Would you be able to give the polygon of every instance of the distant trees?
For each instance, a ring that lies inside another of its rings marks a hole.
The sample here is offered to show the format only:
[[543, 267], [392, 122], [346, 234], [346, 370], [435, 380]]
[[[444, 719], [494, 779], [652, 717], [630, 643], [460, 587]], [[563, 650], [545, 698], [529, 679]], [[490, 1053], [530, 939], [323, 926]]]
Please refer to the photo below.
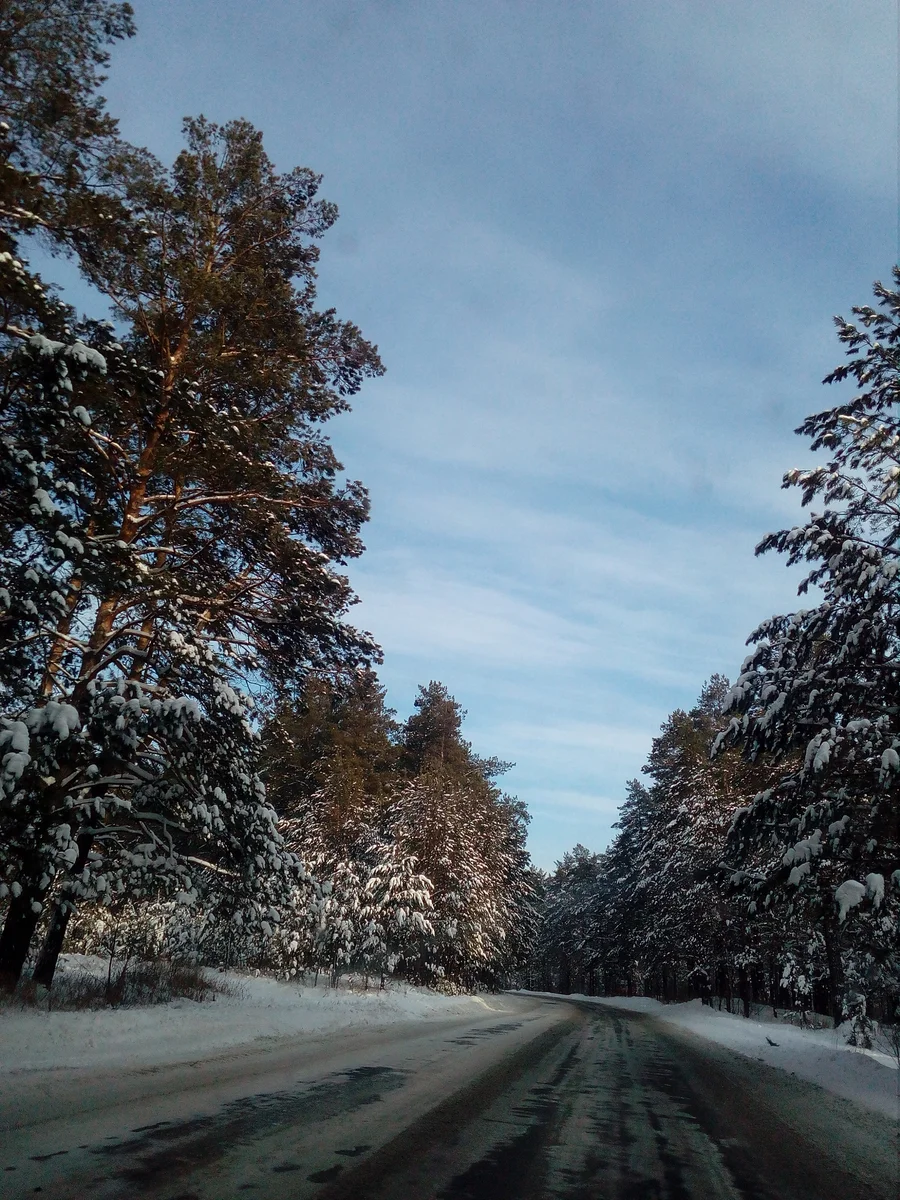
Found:
[[542, 880], [538, 896], [541, 919], [523, 982], [532, 990], [555, 990], [593, 995], [607, 990], [607, 980], [602, 973], [605, 960], [603, 951], [610, 913], [605, 902], [608, 887], [603, 854], [593, 854], [579, 843], [557, 863], [555, 871]]
[[694, 709], [674, 712], [664, 723], [643, 771], [649, 782], [631, 781], [620, 812], [616, 836], [605, 853], [592, 855], [582, 846], [567, 854], [546, 883], [540, 945], [545, 947], [544, 971], [557, 987], [651, 995], [666, 999], [718, 994], [729, 998], [763, 994], [761, 950], [748, 935], [740, 900], [730, 892], [722, 861], [728, 828], [735, 806], [755, 784], [759, 769], [744, 762], [735, 750], [710, 762], [709, 747], [721, 723], [719, 712], [728, 682], [717, 675], [704, 688]]
[[282, 709], [267, 733], [271, 785], [288, 842], [324, 886], [318, 950], [333, 973], [350, 968], [373, 974], [395, 969], [411, 979], [467, 987], [494, 985], [506, 979], [522, 957], [534, 930], [533, 874], [525, 844], [528, 815], [523, 805], [503, 795], [491, 780], [508, 766], [496, 759], [479, 759], [461, 733], [464, 711], [443, 685], [433, 682], [420, 690], [412, 716], [400, 727], [384, 705], [384, 693], [373, 677], [364, 673], [341, 690], [319, 683], [308, 687], [296, 710]]

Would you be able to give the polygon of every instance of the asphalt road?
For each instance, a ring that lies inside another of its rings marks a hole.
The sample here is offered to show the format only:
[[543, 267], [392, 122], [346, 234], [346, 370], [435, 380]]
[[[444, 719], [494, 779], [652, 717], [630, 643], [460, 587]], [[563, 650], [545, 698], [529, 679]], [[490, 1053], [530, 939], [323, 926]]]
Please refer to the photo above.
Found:
[[166, 1200], [229, 1200], [233, 1197], [393, 1200], [734, 1200], [898, 1200], [898, 1126], [786, 1074], [638, 1014], [562, 1001], [501, 997], [483, 1019], [418, 1023], [329, 1038], [285, 1040], [193, 1063], [106, 1076], [74, 1071], [26, 1073], [0, 1096], [0, 1197], [158, 1198]]

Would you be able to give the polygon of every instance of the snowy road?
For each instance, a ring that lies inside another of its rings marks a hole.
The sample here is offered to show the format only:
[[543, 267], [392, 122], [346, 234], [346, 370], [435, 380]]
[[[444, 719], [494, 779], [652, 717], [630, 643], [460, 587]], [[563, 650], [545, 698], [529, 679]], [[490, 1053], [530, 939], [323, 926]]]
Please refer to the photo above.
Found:
[[227, 1200], [231, 1197], [414, 1200], [527, 1200], [531, 1198], [713, 1200], [737, 1197], [772, 1200], [896, 1200], [898, 1192], [896, 1124], [788, 1075], [636, 1013], [505, 995], [485, 1017], [424, 1021], [314, 1039], [275, 1040], [193, 1063], [104, 1076], [82, 1071], [22, 1073], [0, 1098], [0, 1194], [7, 1200], [24, 1196]]

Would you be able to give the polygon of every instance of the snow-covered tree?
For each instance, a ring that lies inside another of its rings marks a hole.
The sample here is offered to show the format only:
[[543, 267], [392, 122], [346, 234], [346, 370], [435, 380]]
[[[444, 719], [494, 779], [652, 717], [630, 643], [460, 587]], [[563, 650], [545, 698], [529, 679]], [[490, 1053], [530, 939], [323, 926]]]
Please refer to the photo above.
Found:
[[748, 1006], [756, 978], [765, 968], [763, 948], [750, 933], [742, 907], [730, 892], [722, 862], [726, 836], [735, 810], [761, 785], [763, 764], [749, 765], [734, 750], [710, 760], [710, 747], [721, 724], [721, 707], [729, 685], [724, 677], [714, 676], [704, 687], [696, 705], [688, 712], [679, 710], [670, 715], [653, 744], [643, 773], [651, 779], [649, 816], [635, 865], [636, 881], [632, 901], [640, 930], [641, 953], [647, 970], [653, 977], [655, 990], [670, 1000], [687, 988], [707, 994], [741, 995]]
[[[334, 207], [315, 199], [318, 177], [305, 170], [276, 175], [256, 131], [241, 121], [221, 129], [201, 121], [187, 123], [189, 145], [169, 174], [146, 154], [108, 154], [99, 167], [104, 184], [130, 216], [132, 237], [91, 239], [89, 227], [71, 239], [86, 275], [113, 303], [122, 331], [83, 322], [47, 297], [16, 249], [22, 213], [5, 216], [1, 282], [0, 535], [4, 615], [0, 619], [0, 693], [3, 703], [2, 892], [8, 904], [0, 946], [0, 976], [15, 983], [47, 901], [58, 898], [38, 972], [49, 983], [73, 903], [81, 897], [143, 895], [216, 910], [266, 933], [303, 873], [284, 845], [258, 775], [259, 744], [247, 690], [284, 687], [315, 667], [351, 671], [375, 655], [374, 645], [342, 620], [353, 594], [332, 564], [358, 553], [367, 500], [361, 485], [338, 483], [340, 467], [319, 427], [381, 363], [353, 326], [315, 310], [315, 240], [334, 222]], [[20, 169], [27, 163], [27, 138], [14, 143]]]
[[438, 773], [428, 772], [401, 787], [390, 808], [390, 818], [398, 830], [397, 839], [413, 854], [433, 888], [432, 940], [422, 947], [419, 968], [409, 968], [425, 982], [437, 977], [466, 988], [480, 984], [496, 985], [509, 974], [531, 934], [533, 885], [531, 872], [518, 847], [525, 831], [517, 828], [521, 815], [490, 788], [469, 787]]
[[[370, 973], [392, 970], [422, 982], [467, 987], [503, 982], [524, 957], [535, 932], [534, 875], [525, 844], [528, 815], [523, 805], [503, 795], [491, 780], [506, 764], [476, 756], [461, 734], [462, 709], [441, 684], [421, 689], [412, 718], [398, 732], [375, 677], [364, 674], [337, 687], [317, 679], [292, 706], [284, 705], [267, 729], [269, 773], [288, 843], [322, 885], [318, 935], [313, 940], [310, 965], [349, 966]], [[303, 940], [297, 933], [290, 941], [298, 950]]]
[[604, 945], [600, 932], [608, 915], [608, 907], [605, 902], [606, 883], [603, 857], [578, 844], [561, 859], [544, 882], [541, 897], [539, 930], [533, 946], [531, 970], [535, 977], [528, 982], [536, 984], [540, 990], [594, 994], [594, 973], [602, 960]]
[[433, 941], [429, 947], [430, 963], [422, 959], [420, 973], [424, 980], [435, 974], [458, 986], [471, 987], [479, 983], [496, 984], [507, 974], [531, 928], [531, 876], [523, 842], [528, 814], [492, 782], [511, 765], [494, 758], [481, 759], [462, 735], [463, 710], [444, 685], [434, 680], [420, 689], [413, 711], [400, 732], [401, 765], [408, 777], [393, 801], [392, 814], [433, 888]]
[[[612, 846], [594, 861], [587, 906], [579, 900], [577, 880], [591, 856], [568, 856], [546, 886], [541, 946], [562, 946], [556, 985], [566, 984], [571, 968], [599, 970], [607, 987], [647, 990], [668, 998], [684, 994], [742, 996], [745, 1014], [754, 1000], [831, 1013], [835, 1021], [850, 1020], [854, 1039], [866, 1042], [871, 1014], [893, 1020], [900, 993], [900, 725], [897, 692], [900, 675], [900, 506], [900, 270], [894, 270], [895, 290], [876, 284], [877, 307], [854, 308], [855, 324], [837, 317], [838, 334], [848, 357], [824, 382], [855, 381], [857, 392], [843, 403], [808, 418], [798, 431], [829, 457], [822, 467], [787, 473], [785, 487], [799, 487], [810, 515], [795, 527], [765, 537], [757, 552], [776, 550], [809, 568], [799, 591], [814, 594], [810, 607], [765, 621], [749, 639], [756, 645], [724, 699], [725, 719], [716, 715], [725, 681], [712, 680], [694, 711], [673, 713], [655, 741], [645, 771], [651, 783], [630, 783]], [[713, 759], [705, 753], [713, 734]]]
[[[390, 805], [335, 807], [327, 786], [294, 806], [291, 816], [281, 822], [288, 842], [315, 877], [312, 904], [297, 903], [288, 914], [272, 949], [272, 963], [280, 972], [327, 968], [334, 980], [346, 969], [362, 970], [366, 975], [409, 974], [409, 964], [418, 964], [420, 952], [434, 935], [430, 920], [432, 887], [408, 847], [408, 840]], [[336, 781], [340, 792], [344, 780]]]
[[435, 932], [431, 917], [433, 910], [433, 888], [430, 880], [420, 872], [417, 858], [407, 850], [401, 830], [392, 829], [387, 835], [371, 842], [368, 848], [368, 870], [360, 919], [359, 961], [366, 973], [379, 974], [382, 980], [393, 972], [409, 975], [420, 959], [420, 947], [431, 945]]
[[689, 996], [741, 998], [746, 1012], [753, 1000], [771, 996], [773, 975], [782, 965], [776, 953], [782, 926], [773, 927], [772, 914], [748, 920], [746, 901], [732, 893], [722, 861], [730, 821], [736, 808], [755, 788], [763, 766], [746, 762], [733, 750], [710, 761], [709, 748], [721, 721], [720, 707], [728, 682], [714, 676], [691, 711], [675, 710], [663, 725], [642, 771], [647, 780], [628, 783], [613, 842], [603, 854], [592, 854], [581, 845], [565, 856], [545, 884], [539, 950], [542, 972], [559, 989], [647, 994], [670, 1000]]
[[897, 998], [900, 889], [900, 724], [897, 701], [900, 665], [897, 613], [900, 608], [900, 415], [900, 292], [876, 284], [877, 308], [855, 307], [856, 324], [835, 318], [848, 360], [826, 377], [826, 384], [853, 379], [859, 390], [844, 402], [808, 418], [797, 431], [830, 456], [824, 466], [787, 473], [784, 486], [800, 488], [805, 506], [820, 502], [804, 523], [764, 538], [758, 551], [778, 550], [791, 562], [811, 566], [800, 590], [818, 589], [820, 598], [810, 608], [763, 622], [750, 639], [755, 645], [730, 696], [734, 716], [723, 740], [742, 744], [750, 756], [768, 754], [786, 761], [782, 779], [756, 796], [735, 821], [732, 853], [739, 866], [760, 844], [775, 852], [775, 864], [755, 882], [761, 904], [779, 892], [793, 909], [805, 911], [824, 936], [834, 1017], [840, 1020], [853, 993], [857, 1010], [865, 993], [891, 1010]]

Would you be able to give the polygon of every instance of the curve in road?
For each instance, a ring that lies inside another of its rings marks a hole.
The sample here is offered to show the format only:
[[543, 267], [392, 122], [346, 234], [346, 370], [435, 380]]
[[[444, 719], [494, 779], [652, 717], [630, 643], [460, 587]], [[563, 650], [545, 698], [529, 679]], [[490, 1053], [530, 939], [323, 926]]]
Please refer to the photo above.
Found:
[[290, 1043], [177, 1068], [102, 1078], [47, 1073], [3, 1097], [5, 1129], [0, 1140], [0, 1195], [15, 1197], [189, 1200], [228, 1200], [233, 1197], [393, 1200], [777, 1200], [898, 1200], [897, 1126], [813, 1086], [641, 1014], [572, 1002], [504, 997], [482, 1021], [461, 1020]]

